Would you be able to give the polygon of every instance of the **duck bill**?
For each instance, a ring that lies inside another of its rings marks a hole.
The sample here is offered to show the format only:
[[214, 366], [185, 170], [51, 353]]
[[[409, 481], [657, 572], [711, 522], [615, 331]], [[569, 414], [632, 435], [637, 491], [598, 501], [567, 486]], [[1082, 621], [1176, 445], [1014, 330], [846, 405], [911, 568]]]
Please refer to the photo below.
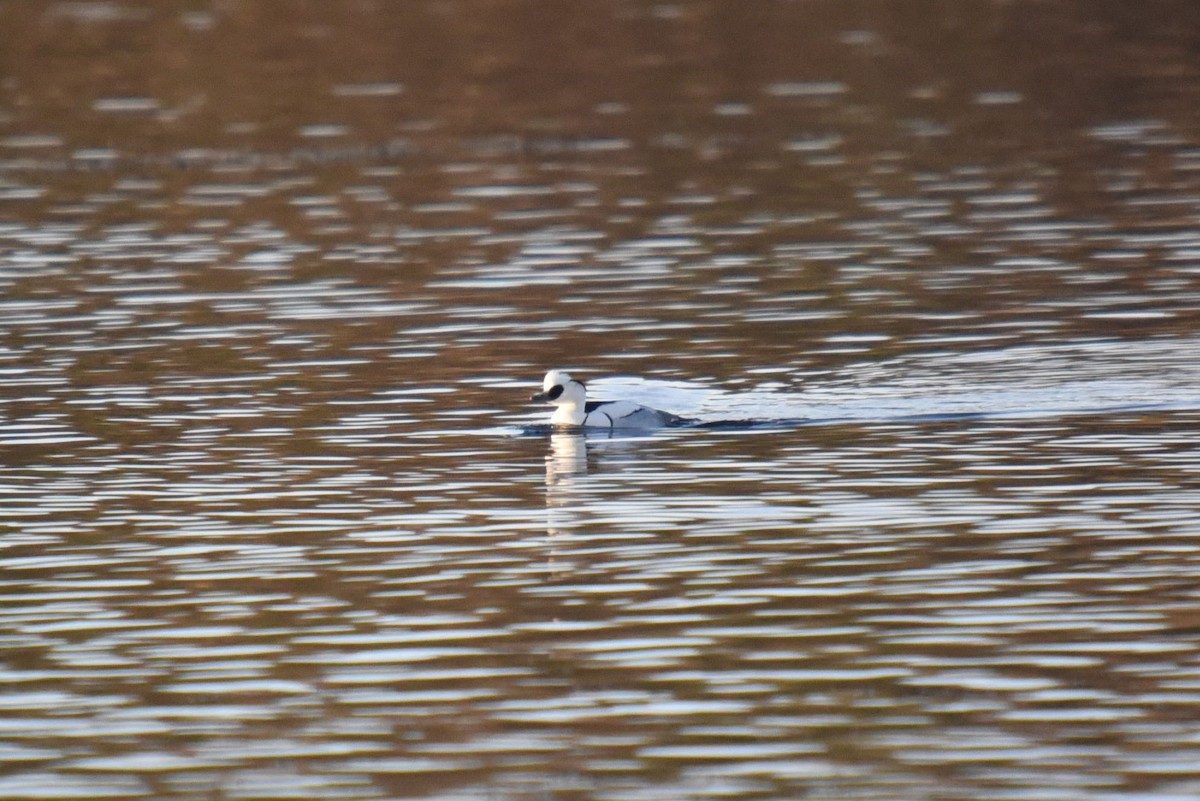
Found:
[[531, 396], [530, 400], [534, 402], [549, 402], [549, 395], [545, 392], [541, 392]]

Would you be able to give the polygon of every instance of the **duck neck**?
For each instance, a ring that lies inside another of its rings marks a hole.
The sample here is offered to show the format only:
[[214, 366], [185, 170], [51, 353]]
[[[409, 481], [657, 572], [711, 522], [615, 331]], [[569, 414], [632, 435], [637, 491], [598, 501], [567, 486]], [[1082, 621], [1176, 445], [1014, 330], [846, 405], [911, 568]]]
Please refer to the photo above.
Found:
[[585, 419], [586, 415], [583, 403], [571, 401], [558, 406], [551, 418], [551, 424], [555, 425], [576, 426], [582, 425]]
[[564, 392], [551, 419], [552, 425], [582, 426], [586, 417], [586, 393], [582, 385], [573, 381], [566, 385]]

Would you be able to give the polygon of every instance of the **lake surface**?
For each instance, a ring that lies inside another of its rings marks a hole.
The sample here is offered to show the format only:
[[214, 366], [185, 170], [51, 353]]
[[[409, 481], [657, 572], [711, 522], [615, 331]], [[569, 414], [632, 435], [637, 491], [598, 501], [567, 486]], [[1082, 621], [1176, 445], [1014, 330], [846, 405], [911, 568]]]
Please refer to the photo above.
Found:
[[[585, 5], [519, 0], [475, 3], [6, 3], [0, 9], [0, 643], [0, 797], [16, 799], [932, 799], [1192, 799], [1200, 796], [1200, 265], [1200, 5], [1096, 3], [609, 2]], [[695, 420], [698, 425], [619, 435], [546, 431], [547, 410], [527, 402], [549, 367], [571, 368], [597, 397], [634, 399]]]

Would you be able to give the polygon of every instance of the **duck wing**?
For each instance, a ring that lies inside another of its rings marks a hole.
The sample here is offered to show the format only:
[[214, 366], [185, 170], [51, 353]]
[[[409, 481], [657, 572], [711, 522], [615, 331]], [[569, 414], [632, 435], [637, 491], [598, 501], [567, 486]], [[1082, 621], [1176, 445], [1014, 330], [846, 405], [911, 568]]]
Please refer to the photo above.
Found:
[[627, 401], [615, 401], [613, 402], [599, 402], [592, 408], [587, 409], [588, 416], [584, 420], [584, 426], [614, 428], [656, 428], [675, 423], [681, 419], [674, 415]]

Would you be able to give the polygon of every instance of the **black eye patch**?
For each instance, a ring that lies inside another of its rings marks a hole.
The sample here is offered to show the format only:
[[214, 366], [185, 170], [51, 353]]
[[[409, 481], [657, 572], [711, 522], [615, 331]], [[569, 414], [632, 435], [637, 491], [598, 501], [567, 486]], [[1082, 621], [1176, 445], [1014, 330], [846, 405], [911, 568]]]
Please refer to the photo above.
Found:
[[555, 400], [563, 393], [564, 389], [563, 385], [556, 385], [546, 393], [546, 398], [549, 400]]

